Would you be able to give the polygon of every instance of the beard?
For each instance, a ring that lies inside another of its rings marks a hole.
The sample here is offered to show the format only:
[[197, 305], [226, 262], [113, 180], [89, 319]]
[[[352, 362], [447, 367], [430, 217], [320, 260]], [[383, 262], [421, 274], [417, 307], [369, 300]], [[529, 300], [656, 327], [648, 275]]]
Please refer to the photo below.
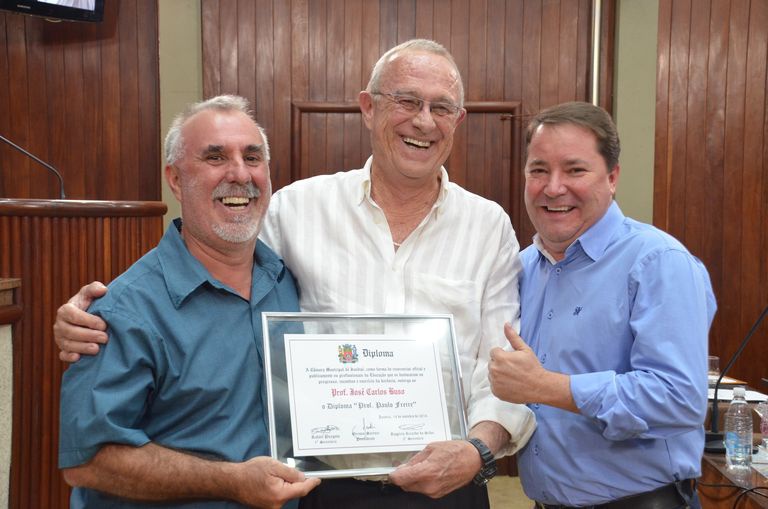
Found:
[[253, 240], [258, 234], [260, 226], [260, 221], [255, 217], [245, 215], [236, 217], [232, 222], [222, 223], [213, 224], [212, 228], [215, 234], [221, 239], [227, 242], [236, 243], [243, 243]]
[[[212, 228], [215, 234], [225, 241], [233, 243], [241, 243], [253, 240], [257, 235], [260, 228], [261, 218], [256, 214], [243, 212], [245, 213], [236, 216], [230, 221], [226, 223], [218, 223], [213, 225]], [[212, 195], [214, 200], [228, 196], [243, 197], [253, 200], [258, 200], [261, 194], [258, 188], [251, 181], [243, 185], [239, 184], [222, 182], [213, 190]]]

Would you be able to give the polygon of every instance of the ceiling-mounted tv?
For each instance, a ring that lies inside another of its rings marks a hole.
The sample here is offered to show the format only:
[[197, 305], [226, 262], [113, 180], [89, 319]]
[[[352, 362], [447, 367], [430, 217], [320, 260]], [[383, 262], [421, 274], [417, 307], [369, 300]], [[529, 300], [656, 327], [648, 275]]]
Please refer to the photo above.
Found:
[[103, 20], [104, 0], [0, 0], [0, 9], [44, 17], [49, 19], [75, 21], [99, 22]]

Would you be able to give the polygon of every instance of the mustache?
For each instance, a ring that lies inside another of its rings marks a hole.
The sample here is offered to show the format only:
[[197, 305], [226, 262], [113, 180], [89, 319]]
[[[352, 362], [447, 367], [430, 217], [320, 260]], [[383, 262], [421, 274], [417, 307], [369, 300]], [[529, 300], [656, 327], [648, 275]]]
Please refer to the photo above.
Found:
[[218, 199], [226, 197], [231, 197], [258, 198], [262, 192], [251, 182], [244, 184], [222, 182], [212, 191], [212, 199]]

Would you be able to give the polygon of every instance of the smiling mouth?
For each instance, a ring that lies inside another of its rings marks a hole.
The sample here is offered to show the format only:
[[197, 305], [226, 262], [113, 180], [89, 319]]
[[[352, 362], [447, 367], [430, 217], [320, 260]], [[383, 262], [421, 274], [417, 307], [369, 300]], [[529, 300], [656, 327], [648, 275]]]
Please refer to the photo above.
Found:
[[547, 205], [541, 207], [547, 212], [554, 213], [565, 213], [569, 212], [575, 208], [576, 207], [568, 206], [561, 206], [557, 207], [553, 206], [545, 206]]
[[408, 145], [416, 148], [423, 149], [427, 149], [431, 146], [432, 142], [419, 140], [413, 138], [407, 137], [402, 137], [403, 141]]
[[227, 207], [232, 210], [242, 210], [246, 208], [250, 203], [251, 199], [246, 197], [236, 197], [231, 196], [227, 197], [223, 197], [218, 200]]

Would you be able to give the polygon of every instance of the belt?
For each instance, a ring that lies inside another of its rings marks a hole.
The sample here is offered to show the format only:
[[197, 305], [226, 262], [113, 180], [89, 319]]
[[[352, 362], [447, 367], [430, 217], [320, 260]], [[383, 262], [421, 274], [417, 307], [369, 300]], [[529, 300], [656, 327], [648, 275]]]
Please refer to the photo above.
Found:
[[[586, 506], [595, 509], [673, 509], [678, 507], [682, 504], [687, 504], [695, 491], [695, 480], [688, 479], [663, 486], [654, 490], [626, 497], [601, 504], [590, 506]], [[546, 504], [536, 501], [534, 506], [538, 509], [576, 509], [569, 506]]]

